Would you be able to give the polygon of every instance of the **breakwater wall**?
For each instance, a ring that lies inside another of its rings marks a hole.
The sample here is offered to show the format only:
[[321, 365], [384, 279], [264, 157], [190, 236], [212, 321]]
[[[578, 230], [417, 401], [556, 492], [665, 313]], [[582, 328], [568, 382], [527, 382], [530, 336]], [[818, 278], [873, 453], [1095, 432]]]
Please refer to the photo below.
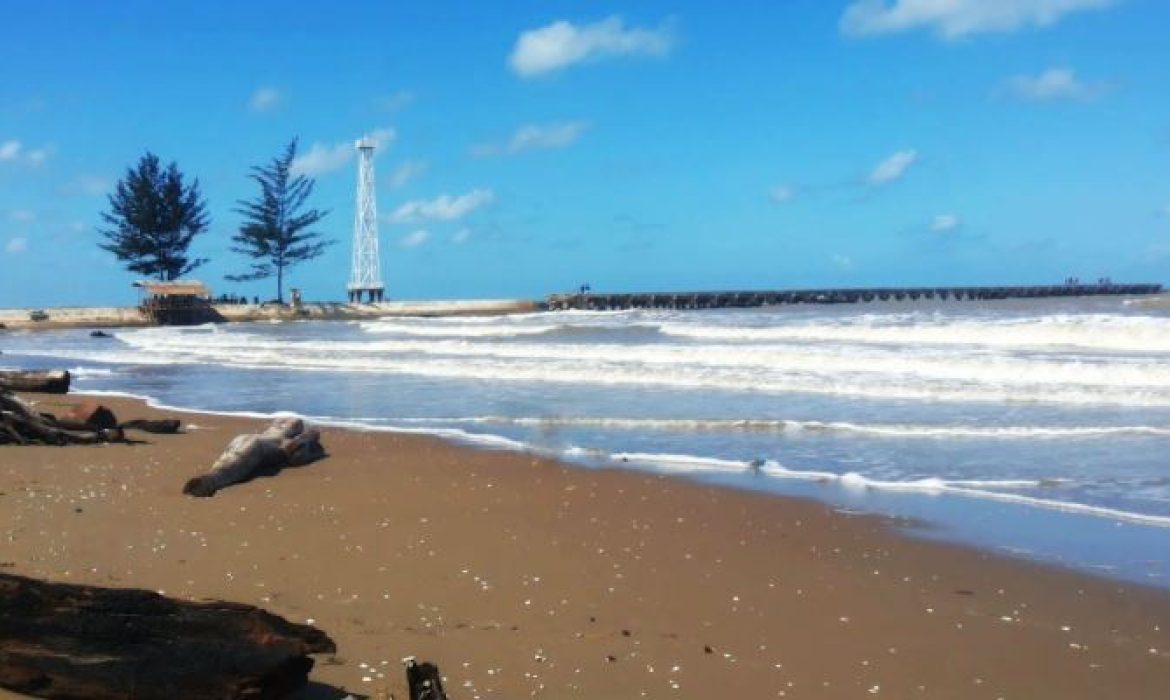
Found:
[[[387, 301], [378, 303], [360, 304], [317, 302], [303, 304], [298, 307], [274, 304], [214, 304], [207, 307], [206, 319], [211, 322], [243, 322], [309, 320], [359, 320], [395, 316], [442, 316], [491, 315], [539, 311], [544, 305], [533, 300], [490, 300]], [[46, 308], [36, 310], [44, 314], [33, 319], [34, 309], [0, 309], [0, 327], [12, 330], [28, 329], [136, 327], [154, 325], [137, 307], [88, 307]]]
[[851, 288], [744, 291], [684, 292], [554, 294], [546, 298], [546, 307], [551, 310], [575, 309], [604, 310], [646, 308], [685, 309], [742, 308], [791, 304], [814, 304], [859, 303], [878, 301], [955, 300], [985, 300], [1096, 296], [1135, 296], [1159, 294], [1164, 290], [1161, 284], [1071, 284], [1036, 286], [909, 287]]

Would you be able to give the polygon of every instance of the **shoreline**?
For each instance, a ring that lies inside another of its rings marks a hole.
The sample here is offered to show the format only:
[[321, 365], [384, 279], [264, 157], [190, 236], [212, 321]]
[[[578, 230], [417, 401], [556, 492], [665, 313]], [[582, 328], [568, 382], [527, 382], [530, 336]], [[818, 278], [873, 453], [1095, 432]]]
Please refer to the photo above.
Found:
[[[231, 437], [261, 424], [260, 419], [147, 407], [143, 401], [97, 395], [123, 418], [178, 414], [195, 428], [180, 436], [145, 436], [148, 444], [66, 448], [6, 447], [0, 470], [0, 512], [7, 524], [6, 571], [64, 581], [165, 590], [176, 597], [219, 598], [255, 604], [299, 622], [311, 618], [339, 642], [338, 659], [320, 659], [311, 677], [319, 686], [303, 698], [403, 691], [397, 659], [410, 654], [439, 663], [454, 697], [711, 697], [732, 691], [747, 697], [1103, 697], [1160, 697], [1170, 691], [1170, 595], [1166, 591], [907, 535], [885, 517], [845, 514], [817, 501], [738, 490], [625, 469], [580, 469], [532, 454], [473, 449], [430, 436], [325, 428], [323, 442], [331, 455], [321, 462], [230, 488], [209, 500], [179, 494], [184, 479], [210, 463]], [[34, 397], [50, 412], [84, 397]]]
[[[577, 456], [490, 432], [475, 432], [458, 428], [430, 428], [376, 423], [286, 411], [217, 410], [169, 404], [150, 396], [123, 391], [83, 390], [72, 395], [139, 401], [157, 411], [270, 421], [279, 416], [293, 415], [318, 426], [347, 431], [432, 438], [461, 449], [497, 451], [549, 460], [578, 471], [616, 470], [681, 480], [701, 486], [783, 499], [794, 499], [822, 505], [832, 510], [887, 521], [905, 537], [941, 543], [1088, 576], [1170, 592], [1165, 561], [1146, 557], [1142, 552], [1159, 551], [1161, 533], [1168, 531], [1167, 516], [1144, 514], [1089, 505], [1009, 494], [1005, 496], [971, 495], [966, 488], [955, 491], [939, 486], [885, 489], [880, 486], [858, 486], [867, 482], [828, 472], [793, 471], [776, 465], [786, 476], [772, 477], [770, 462], [756, 468], [750, 463], [681, 454], [688, 461], [708, 461], [741, 467], [741, 472], [707, 472], [675, 471], [652, 459], [655, 455], [628, 455], [619, 452], [598, 456]], [[1112, 561], [1066, 558], [1034, 533], [1060, 530], [1067, 537], [1114, 550]], [[1118, 527], [1137, 527], [1147, 533], [1142, 540], [1117, 550], [1116, 531]], [[998, 509], [1000, 518], [1033, 534], [1011, 543], [996, 515]], [[858, 491], [864, 491], [866, 503], [856, 503]], [[677, 458], [681, 455], [656, 455], [663, 458]], [[987, 527], [998, 536], [986, 535]], [[1126, 565], [1117, 564], [1129, 555]]]

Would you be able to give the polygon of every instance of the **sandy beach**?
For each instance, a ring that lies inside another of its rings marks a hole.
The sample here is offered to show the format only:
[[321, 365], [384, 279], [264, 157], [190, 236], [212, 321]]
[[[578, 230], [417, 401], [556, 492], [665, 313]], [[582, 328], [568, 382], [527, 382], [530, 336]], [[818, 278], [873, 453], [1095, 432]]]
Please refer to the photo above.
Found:
[[[209, 500], [181, 495], [183, 481], [209, 466], [232, 436], [258, 428], [259, 420], [153, 410], [134, 400], [100, 398], [122, 418], [178, 416], [187, 427], [184, 435], [133, 435], [141, 444], [86, 447], [0, 447], [0, 565], [4, 571], [58, 581], [158, 590], [174, 597], [242, 601], [323, 629], [339, 643], [337, 656], [318, 659], [305, 698], [406, 697], [399, 659], [410, 654], [440, 665], [451, 698], [767, 698], [1163, 698], [1170, 695], [1170, 594], [958, 547], [907, 538], [883, 519], [839, 513], [817, 503], [725, 490], [643, 473], [566, 467], [531, 455], [474, 450], [415, 435], [325, 429], [326, 460], [226, 489]], [[43, 411], [58, 412], [81, 397], [33, 396]]]

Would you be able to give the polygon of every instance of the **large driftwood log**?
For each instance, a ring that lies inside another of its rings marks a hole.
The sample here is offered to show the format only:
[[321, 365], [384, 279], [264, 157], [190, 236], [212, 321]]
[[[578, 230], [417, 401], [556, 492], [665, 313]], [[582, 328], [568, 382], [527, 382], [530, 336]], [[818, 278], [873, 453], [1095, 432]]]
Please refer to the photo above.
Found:
[[104, 442], [116, 442], [124, 440], [124, 432], [119, 428], [97, 428], [81, 425], [61, 424], [52, 416], [38, 413], [33, 406], [14, 394], [0, 387], [0, 443], [59, 445], [74, 444], [92, 444]]
[[0, 573], [0, 687], [38, 697], [77, 700], [216, 698], [253, 700], [282, 697], [304, 685], [314, 662], [306, 655], [335, 652], [335, 644], [324, 632], [307, 625], [294, 624], [253, 606], [225, 602], [195, 603], [175, 600], [147, 591], [48, 583]]
[[206, 497], [214, 495], [218, 490], [235, 483], [246, 481], [260, 474], [274, 473], [287, 466], [300, 466], [317, 460], [324, 456], [324, 450], [320, 443], [320, 432], [314, 429], [306, 429], [302, 419], [288, 417], [276, 419], [263, 433], [239, 435], [232, 440], [225, 451], [216, 461], [208, 473], [191, 478], [184, 486], [183, 493], [195, 496]]
[[71, 380], [71, 374], [67, 371], [35, 371], [13, 370], [0, 370], [0, 388], [15, 391], [34, 393], [64, 394], [68, 392]]

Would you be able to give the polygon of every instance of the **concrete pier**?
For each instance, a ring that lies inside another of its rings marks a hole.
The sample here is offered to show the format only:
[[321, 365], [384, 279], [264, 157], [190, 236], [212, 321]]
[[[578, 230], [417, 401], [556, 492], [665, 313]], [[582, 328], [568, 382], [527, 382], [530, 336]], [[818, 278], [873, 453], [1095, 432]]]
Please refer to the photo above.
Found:
[[815, 304], [860, 303], [878, 301], [955, 300], [985, 300], [1096, 296], [1134, 296], [1160, 294], [1164, 288], [1159, 284], [1069, 284], [1042, 286], [913, 287], [850, 288], [759, 291], [672, 292], [608, 294], [588, 292], [584, 293], [551, 295], [545, 300], [548, 310], [578, 309], [599, 310], [644, 309], [691, 309], [744, 308], [791, 304]]

